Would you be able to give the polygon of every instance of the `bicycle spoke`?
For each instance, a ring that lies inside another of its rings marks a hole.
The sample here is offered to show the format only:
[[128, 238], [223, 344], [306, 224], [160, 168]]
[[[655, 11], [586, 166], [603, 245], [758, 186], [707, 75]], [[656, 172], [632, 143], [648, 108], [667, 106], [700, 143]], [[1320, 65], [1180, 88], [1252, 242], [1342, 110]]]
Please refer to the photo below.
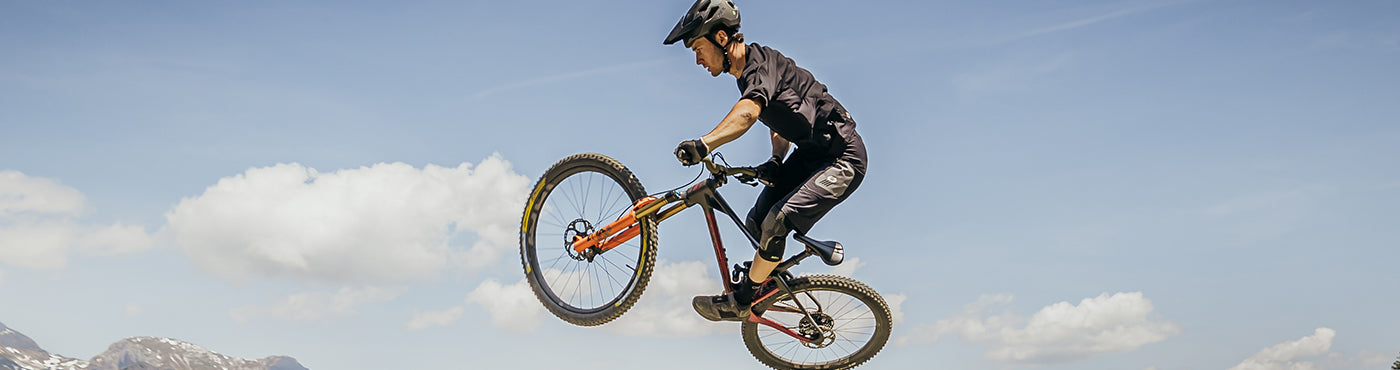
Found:
[[[618, 265], [605, 257], [600, 256], [603, 261], [619, 269], [619, 270], [623, 270], [624, 268]], [[611, 272], [608, 272], [608, 276], [612, 281], [618, 285], [625, 287], [627, 284], [622, 283], [612, 276]], [[631, 270], [635, 273], [635, 268]]]
[[[802, 331], [801, 327], [810, 322], [807, 316], [822, 317], [831, 326], [823, 332], [828, 336], [819, 342], [806, 343], [778, 330], [764, 326], [758, 326], [757, 339], [769, 355], [789, 364], [808, 366], [819, 366], [844, 359], [861, 352], [877, 333], [879, 325], [874, 313], [866, 303], [857, 297], [840, 291], [827, 289], [799, 291], [785, 299], [774, 304], [767, 310], [766, 318], [773, 320], [794, 331]], [[800, 307], [805, 307], [809, 310], [805, 314]], [[820, 344], [820, 348], [808, 347]]]
[[[561, 247], [552, 247], [568, 234], [582, 235], [610, 223], [630, 210], [633, 204], [626, 189], [616, 184], [611, 176], [591, 170], [585, 170], [560, 180], [545, 197], [533, 233], [537, 245], [535, 265], [543, 268], [542, 284], [562, 304], [584, 310], [598, 309], [612, 303], [626, 293], [637, 273], [637, 267], [617, 263], [617, 253], [622, 253], [627, 261], [639, 257], [645, 252], [638, 240], [631, 240], [587, 262], [577, 259], [566, 240]], [[542, 252], [556, 249], [559, 254], [547, 257]]]

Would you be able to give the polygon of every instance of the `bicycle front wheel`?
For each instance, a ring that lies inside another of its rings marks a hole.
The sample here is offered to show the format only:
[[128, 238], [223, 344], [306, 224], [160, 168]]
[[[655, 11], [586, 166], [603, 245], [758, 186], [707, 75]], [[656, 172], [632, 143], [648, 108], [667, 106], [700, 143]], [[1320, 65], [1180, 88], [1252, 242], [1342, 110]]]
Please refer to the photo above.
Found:
[[792, 331], [815, 338], [809, 341], [799, 340], [781, 331], [749, 321], [743, 322], [741, 330], [744, 343], [751, 353], [764, 364], [777, 369], [816, 369], [827, 370], [848, 369], [866, 362], [882, 349], [888, 340], [891, 331], [892, 319], [887, 303], [871, 288], [855, 280], [838, 276], [818, 275], [794, 279], [789, 282], [793, 295], [783, 294], [755, 305], [766, 310], [763, 317], [774, 321]]
[[657, 239], [654, 219], [650, 217], [640, 219], [641, 233], [625, 243], [604, 253], [593, 256], [577, 253], [571, 247], [576, 235], [585, 235], [612, 222], [629, 211], [636, 201], [646, 196], [644, 188], [632, 173], [618, 161], [600, 154], [587, 153], [570, 156], [552, 165], [538, 181], [527, 203], [522, 221], [521, 254], [526, 277], [536, 296], [550, 312], [569, 323], [584, 326], [601, 325], [619, 317], [636, 303], [648, 283], [655, 260]]

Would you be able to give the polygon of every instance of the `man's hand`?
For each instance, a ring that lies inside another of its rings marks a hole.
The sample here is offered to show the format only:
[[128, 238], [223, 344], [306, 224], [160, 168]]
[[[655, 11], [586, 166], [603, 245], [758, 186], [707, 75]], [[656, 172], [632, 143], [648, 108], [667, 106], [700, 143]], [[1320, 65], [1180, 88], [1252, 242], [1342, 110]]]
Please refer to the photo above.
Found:
[[778, 168], [781, 162], [781, 157], [777, 155], [773, 156], [767, 161], [755, 167], [755, 171], [757, 175], [758, 180], [768, 186], [772, 186], [773, 181], [776, 177]]
[[708, 153], [708, 149], [702, 140], [697, 139], [681, 142], [675, 150], [676, 158], [685, 166], [690, 166], [700, 162]]

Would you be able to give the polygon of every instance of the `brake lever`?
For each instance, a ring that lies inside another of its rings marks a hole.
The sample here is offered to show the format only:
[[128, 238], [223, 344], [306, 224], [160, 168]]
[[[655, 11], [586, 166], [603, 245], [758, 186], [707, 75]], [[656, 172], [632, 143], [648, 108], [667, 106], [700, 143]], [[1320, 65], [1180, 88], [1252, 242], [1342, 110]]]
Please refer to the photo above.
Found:
[[759, 185], [761, 182], [760, 180], [752, 176], [745, 174], [738, 174], [734, 176], [736, 180], [744, 184], [755, 187]]
[[[772, 182], [764, 178], [751, 175], [747, 173], [739, 173], [734, 175], [735, 178], [744, 184], [756, 187], [762, 185], [770, 187], [774, 186]], [[756, 171], [756, 169], [752, 167], [744, 167], [740, 169], [752, 172]]]

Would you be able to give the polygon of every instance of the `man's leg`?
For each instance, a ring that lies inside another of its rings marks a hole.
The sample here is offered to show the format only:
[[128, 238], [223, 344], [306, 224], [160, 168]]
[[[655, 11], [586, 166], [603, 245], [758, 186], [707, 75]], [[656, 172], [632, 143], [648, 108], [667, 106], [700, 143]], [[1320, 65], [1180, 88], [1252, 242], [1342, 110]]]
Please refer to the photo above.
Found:
[[736, 292], [736, 298], [740, 307], [748, 307], [763, 292], [758, 292], [761, 282], [766, 281], [784, 256], [788, 233], [795, 230], [804, 233], [835, 206], [845, 200], [859, 185], [864, 177], [863, 170], [858, 170], [848, 159], [844, 158], [828, 164], [808, 176], [803, 183], [770, 208], [761, 225], [760, 247], [750, 268], [747, 281], [740, 284]]

